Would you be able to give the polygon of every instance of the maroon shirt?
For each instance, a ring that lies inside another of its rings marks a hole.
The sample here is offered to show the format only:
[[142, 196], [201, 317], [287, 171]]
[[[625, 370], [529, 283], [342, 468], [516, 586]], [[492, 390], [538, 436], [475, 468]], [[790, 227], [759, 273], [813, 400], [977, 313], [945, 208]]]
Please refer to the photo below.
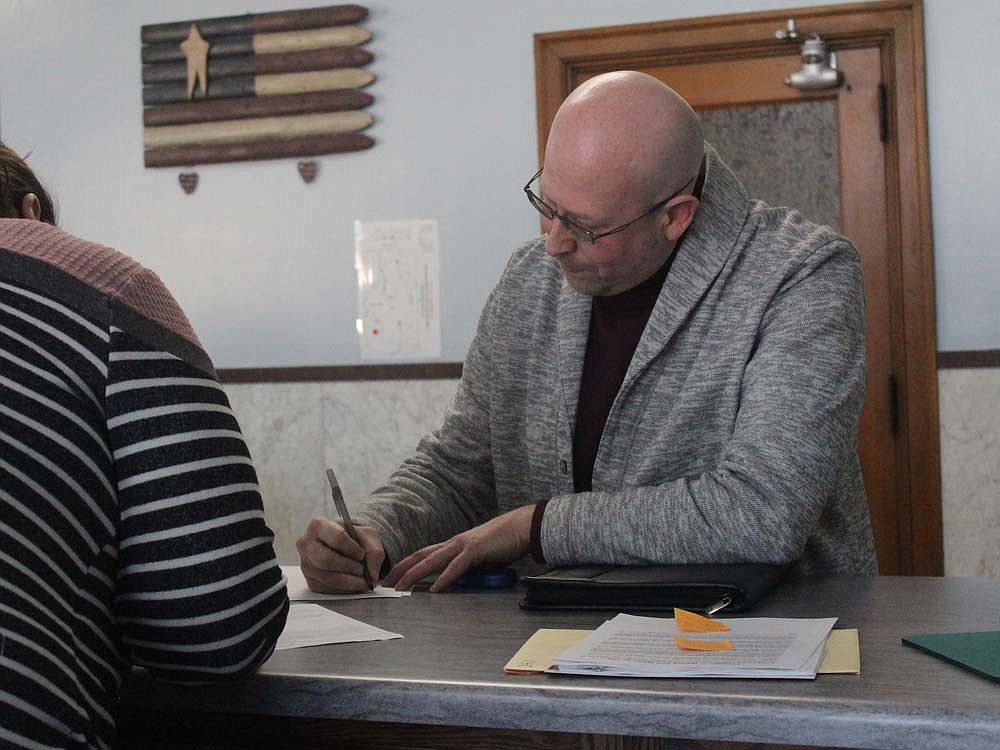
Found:
[[593, 468], [605, 424], [613, 402], [623, 382], [634, 352], [658, 297], [675, 253], [652, 277], [621, 294], [593, 297], [588, 340], [579, 394], [578, 408], [573, 443], [574, 492], [587, 492], [592, 490]]
[[[573, 443], [574, 492], [586, 492], [592, 489], [593, 468], [605, 424], [613, 402], [621, 386], [637, 345], [655, 304], [679, 246], [679, 241], [670, 257], [658, 271], [639, 285], [616, 295], [593, 297], [587, 347], [581, 381]], [[537, 562], [544, 563], [540, 537], [541, 523], [548, 498], [536, 503], [530, 534], [532, 553]]]
[[[677, 242], [669, 258], [657, 272], [635, 287], [617, 295], [593, 297], [587, 347], [579, 395], [577, 415], [573, 441], [573, 468], [575, 493], [592, 491], [593, 467], [609, 412], [622, 383], [640, 338], [683, 240], [683, 235]], [[548, 498], [536, 503], [530, 530], [530, 544], [533, 557], [539, 563], [545, 562], [541, 544], [541, 524]], [[704, 158], [692, 194], [700, 199], [705, 177], [705, 162]]]

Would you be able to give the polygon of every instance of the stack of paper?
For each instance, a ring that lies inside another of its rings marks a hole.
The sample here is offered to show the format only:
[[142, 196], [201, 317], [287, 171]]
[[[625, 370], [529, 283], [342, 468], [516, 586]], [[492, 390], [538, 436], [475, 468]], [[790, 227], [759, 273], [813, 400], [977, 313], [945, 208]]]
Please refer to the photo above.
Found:
[[[749, 618], [716, 620], [730, 628], [725, 632], [690, 633], [679, 630], [674, 619], [656, 618], [619, 614], [578, 643], [554, 658], [551, 672], [578, 674], [599, 674], [605, 676], [779, 678], [814, 679], [824, 654], [824, 644], [837, 618], [811, 619]], [[710, 648], [713, 643], [728, 641], [732, 650], [695, 650], [678, 646], [678, 637], [684, 642], [694, 640], [704, 643]]]

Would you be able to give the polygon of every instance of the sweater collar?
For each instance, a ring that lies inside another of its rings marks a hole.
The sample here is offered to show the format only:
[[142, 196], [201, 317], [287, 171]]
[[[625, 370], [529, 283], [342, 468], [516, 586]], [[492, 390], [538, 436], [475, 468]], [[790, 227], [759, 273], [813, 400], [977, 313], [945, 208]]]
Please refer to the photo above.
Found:
[[662, 351], [721, 272], [735, 250], [749, 215], [750, 203], [747, 192], [736, 176], [710, 145], [705, 145], [705, 180], [698, 212], [685, 234], [683, 243], [676, 253], [671, 271], [663, 285], [625, 379], [624, 388]]
[[[704, 176], [699, 209], [673, 256], [672, 266], [662, 283], [651, 314], [630, 365], [622, 389], [627, 388], [668, 343], [719, 274], [734, 251], [749, 213], [749, 198], [742, 184], [711, 146], [705, 144]], [[570, 425], [574, 422], [587, 339], [593, 298], [576, 292], [563, 277], [557, 316], [557, 343], [559, 355], [561, 388]]]

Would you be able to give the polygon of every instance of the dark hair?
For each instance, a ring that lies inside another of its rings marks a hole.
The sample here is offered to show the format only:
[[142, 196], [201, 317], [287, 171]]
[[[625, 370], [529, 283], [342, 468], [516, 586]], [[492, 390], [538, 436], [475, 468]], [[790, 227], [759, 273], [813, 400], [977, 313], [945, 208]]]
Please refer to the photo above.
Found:
[[20, 218], [23, 199], [27, 194], [33, 193], [37, 196], [41, 206], [40, 221], [55, 225], [56, 221], [54, 206], [48, 193], [22, 158], [10, 148], [0, 142], [0, 218]]

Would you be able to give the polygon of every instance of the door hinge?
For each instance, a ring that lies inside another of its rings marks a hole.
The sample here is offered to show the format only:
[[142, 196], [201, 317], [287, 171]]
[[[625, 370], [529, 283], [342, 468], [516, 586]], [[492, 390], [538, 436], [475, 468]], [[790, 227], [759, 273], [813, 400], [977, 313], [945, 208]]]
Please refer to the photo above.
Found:
[[886, 84], [880, 83], [877, 90], [879, 113], [879, 125], [880, 141], [887, 144], [889, 140], [889, 118], [888, 95], [888, 90]]
[[900, 418], [899, 393], [898, 382], [894, 374], [889, 374], [889, 398], [890, 420], [891, 432], [893, 437], [897, 437], [899, 433], [900, 423]]

